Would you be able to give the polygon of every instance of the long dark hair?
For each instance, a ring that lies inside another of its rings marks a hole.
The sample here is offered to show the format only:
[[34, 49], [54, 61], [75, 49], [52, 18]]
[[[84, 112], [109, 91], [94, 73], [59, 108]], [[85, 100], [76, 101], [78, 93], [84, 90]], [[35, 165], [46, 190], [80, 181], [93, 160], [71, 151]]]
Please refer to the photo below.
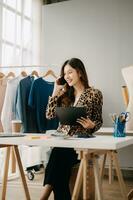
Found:
[[[79, 73], [80, 73], [80, 79], [85, 88], [89, 88], [89, 84], [87, 75], [84, 64], [83, 63], [80, 59], [76, 58], [71, 58], [70, 60], [66, 60], [62, 66], [60, 76], [63, 77], [64, 77], [64, 69], [66, 65], [70, 65], [73, 68]], [[66, 88], [67, 88], [65, 93], [60, 97], [59, 96], [58, 102], [58, 106], [68, 106], [75, 101], [74, 90], [73, 86], [70, 87], [66, 82]]]

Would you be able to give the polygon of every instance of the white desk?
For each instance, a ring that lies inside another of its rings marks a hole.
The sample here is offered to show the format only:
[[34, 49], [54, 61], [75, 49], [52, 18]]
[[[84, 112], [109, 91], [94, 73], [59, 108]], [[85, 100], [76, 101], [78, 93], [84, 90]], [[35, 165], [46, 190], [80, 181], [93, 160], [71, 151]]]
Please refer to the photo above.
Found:
[[[31, 139], [26, 137], [16, 138], [0, 138], [0, 147], [7, 147], [7, 152], [6, 159], [4, 176], [2, 192], [2, 200], [5, 200], [7, 182], [8, 168], [9, 163], [10, 147], [13, 146], [19, 168], [26, 197], [27, 200], [30, 200], [30, 196], [25, 178], [19, 153], [18, 149], [18, 145], [30, 145], [54, 147], [63, 147], [79, 149], [80, 155], [82, 154], [81, 159], [81, 161], [77, 178], [75, 185], [74, 192], [72, 198], [73, 200], [77, 200], [77, 195], [79, 191], [81, 184], [79, 184], [79, 177], [82, 173], [83, 181], [83, 190], [84, 197], [83, 199], [87, 200], [87, 188], [86, 190], [87, 183], [86, 179], [87, 173], [87, 164], [88, 156], [92, 155], [91, 156], [92, 161], [93, 160], [94, 165], [94, 169], [96, 184], [96, 186], [98, 194], [98, 198], [99, 200], [103, 200], [101, 188], [101, 183], [100, 183], [97, 160], [95, 156], [95, 150], [103, 150], [116, 151], [119, 149], [130, 145], [133, 144], [133, 138], [132, 136], [128, 136], [124, 138], [115, 138], [111, 136], [95, 136], [97, 137], [86, 139], [64, 139], [53, 137], [46, 138], [40, 139]], [[124, 190], [123, 194], [123, 198], [127, 199], [125, 195]], [[124, 186], [123, 187], [123, 181], [122, 184], [121, 189], [123, 190]], [[121, 180], [121, 173], [120, 175], [119, 174]]]
[[[103, 127], [99, 129], [96, 133], [101, 134], [107, 134], [112, 135], [114, 129], [112, 128], [114, 127]], [[128, 136], [133, 134], [133, 130], [127, 130], [126, 133]]]
[[[99, 136], [99, 135], [93, 138], [83, 139], [79, 138], [65, 139], [54, 137], [39, 139], [32, 139], [29, 137], [16, 137], [18, 138], [13, 137], [5, 138], [7, 137], [0, 138], [0, 144], [13, 145], [26, 145], [52, 147], [57, 147], [76, 148], [89, 149], [94, 150], [98, 149], [105, 150], [117, 150], [119, 149], [130, 145], [133, 144], [133, 138], [132, 136], [128, 136], [123, 138], [116, 138], [112, 136]], [[38, 136], [42, 136], [45, 134], [38, 134]], [[54, 131], [50, 131], [51, 133]], [[35, 133], [34, 135], [36, 135]]]

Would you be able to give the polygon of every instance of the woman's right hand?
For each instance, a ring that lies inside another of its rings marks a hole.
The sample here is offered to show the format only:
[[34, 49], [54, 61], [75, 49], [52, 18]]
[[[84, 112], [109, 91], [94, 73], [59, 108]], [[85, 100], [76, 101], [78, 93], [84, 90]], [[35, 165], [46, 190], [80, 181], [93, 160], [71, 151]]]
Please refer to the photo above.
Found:
[[54, 88], [53, 92], [52, 97], [57, 96], [59, 97], [60, 96], [66, 92], [66, 84], [63, 85], [59, 85], [58, 83], [58, 79], [55, 81]]

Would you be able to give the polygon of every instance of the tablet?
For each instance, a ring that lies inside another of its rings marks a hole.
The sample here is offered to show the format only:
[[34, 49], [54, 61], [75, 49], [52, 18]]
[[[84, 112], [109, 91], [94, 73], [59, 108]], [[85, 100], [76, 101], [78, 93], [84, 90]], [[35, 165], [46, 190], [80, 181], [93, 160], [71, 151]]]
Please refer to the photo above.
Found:
[[85, 119], [87, 115], [86, 108], [84, 107], [57, 107], [56, 110], [56, 115], [58, 118], [61, 124], [66, 125], [75, 125], [79, 123], [76, 122], [78, 118], [85, 117]]

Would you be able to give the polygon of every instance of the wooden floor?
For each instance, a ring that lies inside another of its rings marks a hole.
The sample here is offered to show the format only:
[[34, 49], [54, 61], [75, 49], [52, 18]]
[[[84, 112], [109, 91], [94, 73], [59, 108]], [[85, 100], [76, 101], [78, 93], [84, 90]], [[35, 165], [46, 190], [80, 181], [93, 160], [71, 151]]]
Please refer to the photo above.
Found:
[[[108, 180], [109, 179], [105, 177], [103, 182], [104, 200], [123, 200], [121, 195], [119, 185], [117, 180], [114, 180], [112, 184], [110, 185], [109, 186]], [[8, 181], [7, 194], [6, 200], [25, 200], [25, 195], [24, 197], [23, 189], [21, 183], [22, 182], [18, 179], [14, 179], [16, 180]], [[43, 179], [44, 174], [36, 174], [34, 180], [32, 181], [27, 180], [29, 189], [30, 190], [31, 200], [39, 200], [39, 199], [41, 192], [42, 187]], [[132, 187], [133, 189], [133, 180], [129, 179], [125, 181], [127, 189], [127, 193]], [[54, 200], [53, 195], [52, 193], [49, 199], [50, 200]], [[0, 186], [0, 195], [1, 193], [1, 184]]]

